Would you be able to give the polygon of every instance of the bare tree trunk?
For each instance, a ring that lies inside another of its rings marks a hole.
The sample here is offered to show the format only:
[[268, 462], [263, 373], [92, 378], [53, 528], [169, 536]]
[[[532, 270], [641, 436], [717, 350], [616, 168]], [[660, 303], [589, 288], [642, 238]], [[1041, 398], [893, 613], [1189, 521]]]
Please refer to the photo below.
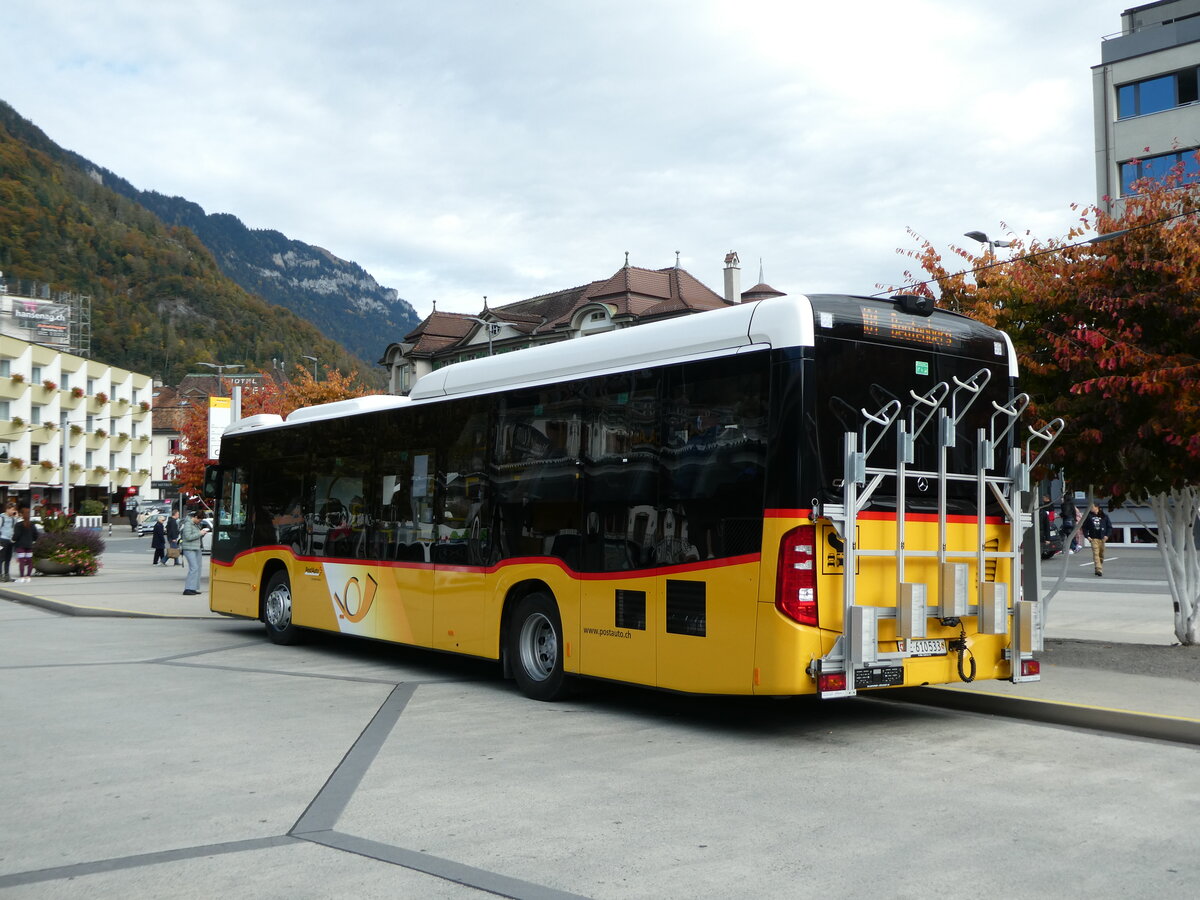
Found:
[[1200, 512], [1200, 486], [1192, 485], [1151, 496], [1149, 502], [1158, 522], [1158, 546], [1164, 562], [1169, 586], [1174, 604], [1175, 634], [1183, 645], [1197, 644], [1200, 622], [1200, 554], [1196, 542], [1195, 525]]

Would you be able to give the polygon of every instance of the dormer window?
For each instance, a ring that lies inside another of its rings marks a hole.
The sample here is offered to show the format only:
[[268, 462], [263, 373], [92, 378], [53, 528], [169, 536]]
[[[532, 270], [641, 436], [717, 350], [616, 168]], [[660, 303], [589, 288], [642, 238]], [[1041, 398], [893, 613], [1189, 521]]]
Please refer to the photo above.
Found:
[[578, 335], [582, 336], [612, 330], [613, 326], [609, 310], [603, 307], [597, 308], [593, 307], [591, 310], [581, 311], [577, 320]]

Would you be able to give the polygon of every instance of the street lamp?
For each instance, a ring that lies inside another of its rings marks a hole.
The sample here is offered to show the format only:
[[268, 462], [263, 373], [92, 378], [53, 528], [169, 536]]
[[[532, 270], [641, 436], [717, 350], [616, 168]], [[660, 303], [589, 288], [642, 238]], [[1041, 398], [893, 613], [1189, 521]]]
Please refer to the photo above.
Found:
[[313, 378], [315, 382], [317, 379], [317, 368], [318, 358], [314, 356], [306, 355], [302, 355], [302, 358], [312, 361], [313, 365]]
[[992, 241], [986, 234], [980, 231], [970, 231], [963, 235], [978, 242], [987, 244], [989, 251], [989, 255], [994, 257], [996, 248], [1008, 248], [1014, 245], [1012, 242], [1003, 240]]
[[197, 362], [198, 365], [216, 369], [218, 377], [219, 379], [226, 369], [236, 369], [243, 368], [243, 365], [239, 364], [216, 364], [208, 362]]
[[493, 338], [498, 335], [501, 329], [506, 326], [515, 327], [516, 323], [504, 321], [494, 321], [486, 320], [478, 317], [469, 316], [465, 317], [478, 323], [486, 329], [488, 338], [489, 356], [493, 355]]

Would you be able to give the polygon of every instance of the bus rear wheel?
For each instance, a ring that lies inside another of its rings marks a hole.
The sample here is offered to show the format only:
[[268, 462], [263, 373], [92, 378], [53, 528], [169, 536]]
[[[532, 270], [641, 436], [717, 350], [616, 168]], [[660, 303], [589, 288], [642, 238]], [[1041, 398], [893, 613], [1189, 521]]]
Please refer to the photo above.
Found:
[[296, 643], [299, 639], [299, 630], [292, 620], [292, 596], [289, 579], [286, 572], [281, 571], [275, 573], [269, 581], [263, 604], [263, 617], [268, 637], [273, 643], [285, 645]]
[[561, 619], [554, 598], [542, 591], [523, 597], [516, 606], [508, 633], [508, 653], [512, 671], [519, 688], [527, 696], [538, 701], [552, 701], [564, 697], [568, 691], [563, 665], [563, 646]]

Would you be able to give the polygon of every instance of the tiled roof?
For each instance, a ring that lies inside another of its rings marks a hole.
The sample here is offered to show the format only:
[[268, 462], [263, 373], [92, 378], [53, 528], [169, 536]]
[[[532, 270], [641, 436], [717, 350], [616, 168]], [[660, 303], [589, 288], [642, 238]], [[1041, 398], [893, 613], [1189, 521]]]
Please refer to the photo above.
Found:
[[752, 300], [763, 299], [780, 296], [787, 296], [784, 292], [779, 291], [765, 283], [761, 282], [742, 293], [742, 301], [744, 302]]
[[477, 327], [477, 323], [464, 314], [435, 311], [428, 316], [414, 329], [405, 336], [405, 342], [414, 344], [410, 354], [415, 355], [432, 355], [438, 351], [459, 343]]
[[[603, 303], [616, 316], [648, 318], [714, 309], [729, 305], [722, 296], [714, 292], [685, 270], [677, 267], [654, 270], [625, 265], [608, 278], [487, 309], [478, 317], [511, 323], [514, 329], [525, 334], [542, 333], [569, 328], [573, 315], [582, 307], [590, 303]], [[409, 356], [432, 356], [464, 343], [479, 326], [466, 314], [434, 312], [404, 337], [404, 342], [412, 345]]]

